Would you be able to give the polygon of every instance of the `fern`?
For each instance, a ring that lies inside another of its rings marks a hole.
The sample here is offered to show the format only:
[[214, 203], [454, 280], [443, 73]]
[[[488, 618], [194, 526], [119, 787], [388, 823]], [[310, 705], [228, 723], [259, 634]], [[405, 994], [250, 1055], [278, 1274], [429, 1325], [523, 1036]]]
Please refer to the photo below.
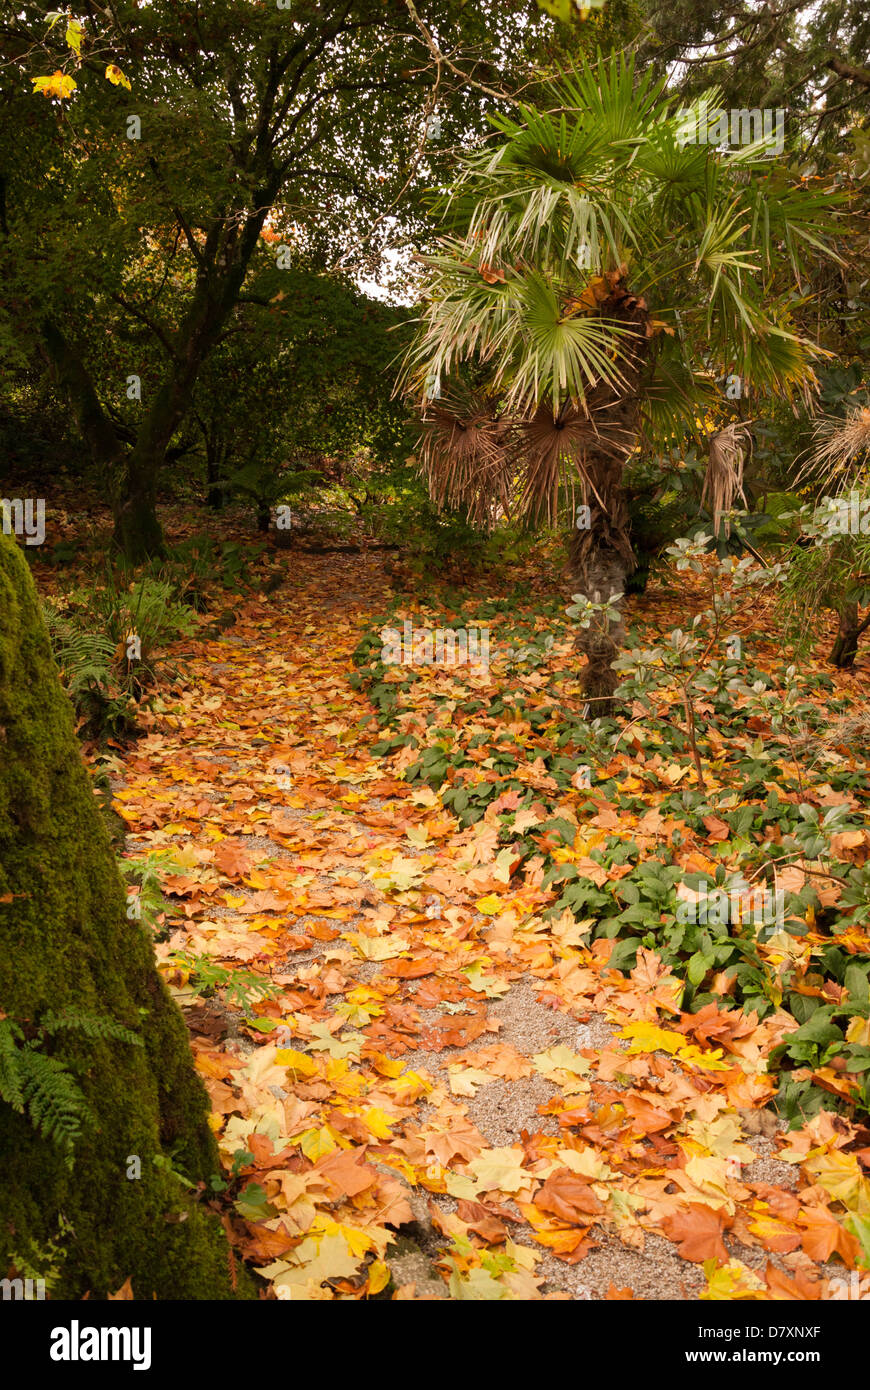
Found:
[[110, 637], [100, 630], [93, 631], [94, 622], [80, 606], [81, 599], [73, 593], [67, 600], [69, 607], [64, 611], [49, 601], [43, 601], [42, 608], [55, 660], [59, 668], [61, 679], [88, 736], [103, 738], [108, 736], [123, 737], [135, 726], [135, 704], [117, 665], [115, 647]]
[[0, 1097], [18, 1113], [26, 1113], [38, 1133], [62, 1149], [68, 1166], [72, 1167], [74, 1142], [81, 1132], [81, 1122], [87, 1111], [85, 1098], [70, 1072], [62, 1062], [41, 1052], [36, 1041], [21, 1043], [23, 1032], [12, 1020], [2, 1019], [0, 1026]]
[[48, 1011], [41, 1020], [41, 1027], [51, 1035], [63, 1030], [79, 1030], [92, 1039], [106, 1039], [122, 1041], [135, 1046], [143, 1046], [142, 1040], [133, 1032], [109, 1017], [71, 1011], [58, 1014]]
[[0, 1018], [0, 1097], [18, 1113], [26, 1114], [37, 1132], [62, 1150], [68, 1167], [72, 1168], [74, 1146], [89, 1111], [85, 1097], [68, 1067], [60, 1060], [41, 1050], [46, 1036], [65, 1031], [78, 1031], [90, 1039], [121, 1041], [136, 1046], [143, 1046], [142, 1040], [133, 1032], [109, 1017], [67, 1010], [59, 1014], [48, 1011], [39, 1024], [39, 1036], [26, 1041], [22, 1029], [12, 1019]]
[[74, 1143], [81, 1133], [81, 1122], [88, 1110], [84, 1095], [63, 1063], [30, 1045], [20, 1049], [19, 1063], [24, 1099], [31, 1122], [41, 1136], [55, 1144], [64, 1152], [68, 1166], [72, 1167]]
[[23, 1039], [23, 1034], [16, 1024], [10, 1020], [4, 1018], [0, 1023], [0, 1097], [21, 1114], [24, 1109], [24, 1098], [22, 1088], [20, 1068], [18, 1063], [20, 1054], [18, 1042]]
[[168, 934], [164, 919], [175, 914], [173, 907], [162, 894], [162, 876], [183, 873], [183, 867], [174, 856], [172, 850], [158, 850], [137, 858], [123, 858], [118, 860], [120, 871], [127, 882], [139, 885], [138, 899], [130, 899], [136, 902], [138, 916], [154, 933], [157, 939], [164, 940]]
[[75, 703], [81, 694], [94, 686], [105, 687], [112, 681], [113, 644], [105, 635], [79, 627], [50, 603], [43, 603], [43, 612], [49, 632], [54, 655], [67, 690]]

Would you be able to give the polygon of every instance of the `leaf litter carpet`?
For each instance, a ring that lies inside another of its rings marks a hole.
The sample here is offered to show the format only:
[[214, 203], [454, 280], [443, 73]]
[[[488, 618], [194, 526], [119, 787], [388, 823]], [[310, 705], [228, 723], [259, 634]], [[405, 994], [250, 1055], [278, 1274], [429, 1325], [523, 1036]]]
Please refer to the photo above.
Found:
[[[862, 1264], [861, 1247], [843, 1218], [870, 1213], [870, 1189], [855, 1152], [856, 1125], [825, 1112], [790, 1134], [766, 1106], [775, 1088], [764, 1061], [787, 1021], [780, 1013], [762, 1021], [725, 1007], [681, 1014], [678, 983], [652, 950], [641, 949], [630, 976], [607, 968], [612, 941], [593, 942], [568, 912], [551, 921], [541, 915], [554, 898], [534, 863], [517, 873], [497, 843], [497, 806], [465, 831], [432, 789], [401, 780], [402, 761], [373, 755], [378, 729], [365, 694], [350, 688], [351, 656], [366, 624], [391, 595], [376, 560], [296, 557], [280, 592], [245, 603], [230, 631], [195, 645], [184, 684], [121, 765], [115, 805], [128, 826], [128, 855], [170, 849], [176, 869], [164, 879], [173, 931], [156, 952], [189, 1021], [197, 1066], [208, 1088], [232, 1202], [226, 1222], [235, 1246], [277, 1299], [818, 1299]], [[260, 975], [274, 990], [246, 1010], [195, 994], [178, 951]], [[500, 680], [497, 655], [489, 674], [431, 669], [417, 687], [423, 721], [427, 689], [446, 685], [490, 699]], [[613, 827], [613, 808], [603, 807], [577, 833]], [[559, 813], [570, 818], [579, 794], [563, 797]]]

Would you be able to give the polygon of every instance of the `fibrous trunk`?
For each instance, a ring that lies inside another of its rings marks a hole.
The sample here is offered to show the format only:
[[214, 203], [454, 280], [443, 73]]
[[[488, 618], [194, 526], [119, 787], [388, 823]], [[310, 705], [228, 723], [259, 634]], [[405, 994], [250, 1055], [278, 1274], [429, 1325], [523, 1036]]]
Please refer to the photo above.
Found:
[[[637, 565], [630, 542], [628, 506], [622, 483], [626, 460], [635, 448], [638, 428], [638, 381], [648, 350], [649, 316], [644, 302], [631, 295], [618, 279], [614, 279], [612, 294], [601, 306], [601, 316], [620, 321], [633, 331], [620, 340], [620, 364], [625, 383], [617, 390], [605, 385], [592, 392], [585, 404], [590, 424], [579, 452], [588, 516], [584, 513], [584, 526], [574, 528], [570, 550], [571, 566], [580, 592], [593, 602], [606, 602], [612, 595], [624, 595], [627, 577]], [[612, 665], [626, 636], [621, 617], [615, 621], [602, 616], [578, 633], [577, 648], [588, 660], [582, 676], [592, 718], [611, 712], [618, 677]], [[613, 604], [621, 615], [622, 599]]]
[[858, 602], [849, 602], [844, 604], [837, 610], [838, 622], [838, 632], [829, 659], [838, 669], [850, 669], [854, 664], [858, 650], [859, 639], [870, 623], [870, 616], [862, 622], [859, 619]]

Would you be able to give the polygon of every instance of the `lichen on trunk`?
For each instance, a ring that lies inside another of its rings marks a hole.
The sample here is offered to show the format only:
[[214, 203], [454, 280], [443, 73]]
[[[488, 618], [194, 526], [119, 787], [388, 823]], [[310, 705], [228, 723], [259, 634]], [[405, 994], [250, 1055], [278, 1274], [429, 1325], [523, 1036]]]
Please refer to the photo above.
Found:
[[[125, 897], [108, 837], [74, 733], [71, 708], [59, 683], [27, 564], [13, 540], [0, 535], [0, 1013], [21, 1039], [62, 1065], [83, 1099], [80, 1132], [68, 1151], [41, 1133], [28, 1110], [0, 1100], [0, 1271], [46, 1277], [51, 1296], [103, 1298], [130, 1278], [136, 1298], [230, 1298], [251, 1289], [247, 1276], [236, 1272], [219, 1218], [204, 1207], [176, 1173], [196, 1184], [219, 1172], [219, 1157], [208, 1121], [208, 1097], [196, 1073], [184, 1022], [158, 974], [146, 928], [126, 918]], [[65, 1027], [45, 1028], [50, 1018], [100, 1019], [101, 1028]], [[139, 1046], [118, 1037], [121, 1028], [138, 1036]]]

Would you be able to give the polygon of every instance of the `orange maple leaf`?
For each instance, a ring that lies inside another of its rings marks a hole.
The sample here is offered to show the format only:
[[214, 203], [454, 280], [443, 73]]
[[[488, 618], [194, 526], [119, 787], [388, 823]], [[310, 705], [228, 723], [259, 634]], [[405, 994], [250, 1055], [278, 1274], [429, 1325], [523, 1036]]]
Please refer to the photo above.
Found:
[[565, 1167], [550, 1176], [535, 1195], [533, 1204], [541, 1210], [551, 1212], [562, 1220], [582, 1225], [584, 1216], [601, 1214], [604, 1210], [604, 1206], [585, 1179]]
[[722, 1211], [715, 1211], [706, 1205], [690, 1204], [686, 1210], [673, 1213], [662, 1222], [662, 1228], [668, 1239], [678, 1244], [679, 1254], [685, 1258], [697, 1263], [713, 1258], [727, 1264], [731, 1258], [722, 1240], [722, 1233], [726, 1226], [731, 1224]]
[[836, 1219], [829, 1209], [821, 1206], [804, 1208], [798, 1219], [799, 1225], [806, 1227], [801, 1239], [803, 1249], [810, 1258], [819, 1262], [827, 1261], [833, 1253], [838, 1253], [848, 1267], [854, 1268], [861, 1251], [859, 1242]]

